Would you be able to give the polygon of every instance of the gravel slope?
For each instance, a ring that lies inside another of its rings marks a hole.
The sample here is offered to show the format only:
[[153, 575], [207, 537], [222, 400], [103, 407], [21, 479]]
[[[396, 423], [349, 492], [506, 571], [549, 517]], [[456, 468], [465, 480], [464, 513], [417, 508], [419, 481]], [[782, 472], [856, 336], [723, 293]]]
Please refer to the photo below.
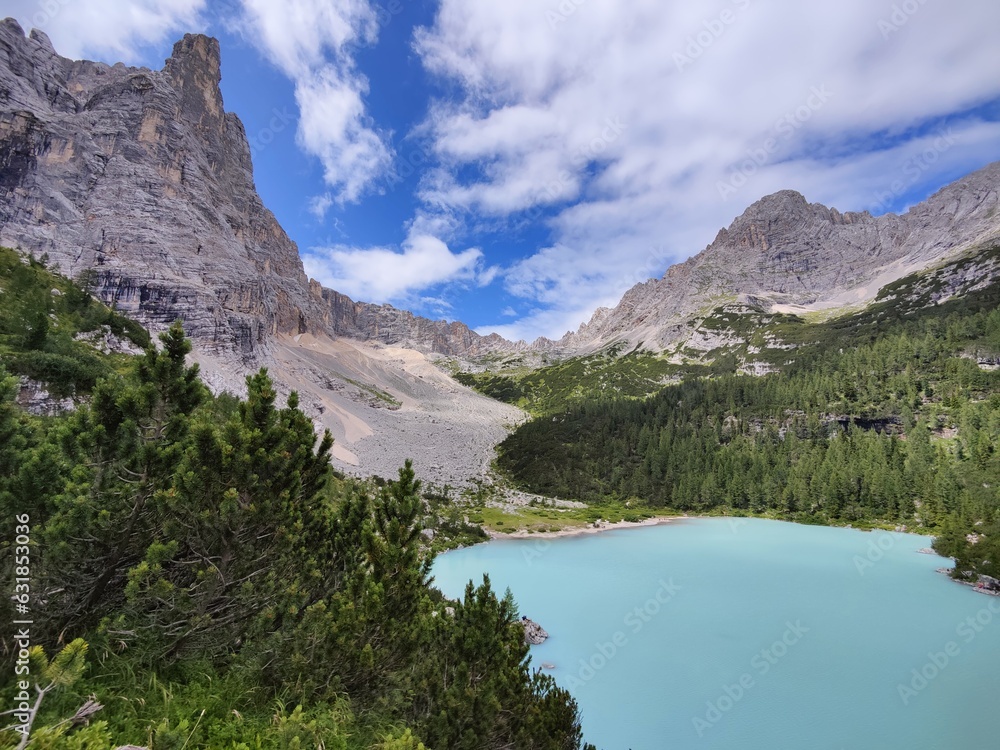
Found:
[[[485, 476], [497, 444], [528, 416], [522, 410], [487, 398], [456, 382], [423, 354], [414, 350], [304, 334], [279, 337], [268, 358], [268, 368], [283, 395], [298, 390], [302, 409], [315, 419], [318, 428], [329, 428], [336, 440], [333, 452], [334, 465], [357, 476], [378, 475], [391, 478], [407, 458], [412, 459], [419, 478], [439, 484], [466, 485], [473, 479]], [[244, 392], [244, 373], [234, 372], [231, 366], [203, 353], [195, 353], [207, 383], [216, 391]]]

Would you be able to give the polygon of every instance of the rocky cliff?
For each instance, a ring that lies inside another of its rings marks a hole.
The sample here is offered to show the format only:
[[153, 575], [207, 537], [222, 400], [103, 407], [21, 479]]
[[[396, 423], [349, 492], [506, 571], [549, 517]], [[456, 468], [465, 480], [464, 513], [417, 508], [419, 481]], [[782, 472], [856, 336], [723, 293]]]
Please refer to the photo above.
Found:
[[[185, 35], [160, 71], [66, 59], [56, 54], [45, 34], [34, 31], [27, 37], [15, 20], [0, 21], [0, 244], [47, 257], [70, 277], [92, 268], [97, 295], [157, 330], [181, 318], [196, 347], [194, 354], [213, 389], [240, 392], [246, 372], [266, 364], [281, 391], [298, 390], [304, 410], [335, 435], [334, 460], [342, 468], [364, 475], [392, 476], [408, 457], [425, 479], [458, 485], [483, 472], [493, 455], [493, 448], [523, 416], [518, 410], [475, 394], [435, 367], [420, 353], [469, 354], [512, 345], [496, 337], [482, 339], [462, 324], [428, 320], [389, 306], [356, 302], [307, 279], [296, 247], [257, 196], [247, 138], [238, 116], [225, 112], [220, 91], [220, 52], [218, 42], [205, 36]], [[41, 410], [44, 393], [25, 394]]]
[[185, 36], [161, 72], [64, 59], [55, 53], [45, 35], [35, 30], [28, 39], [10, 18], [0, 25], [0, 224], [0, 244], [45, 255], [69, 276], [94, 268], [98, 295], [156, 327], [181, 317], [202, 348], [251, 356], [274, 332], [299, 328], [309, 307], [306, 279], [295, 247], [257, 197], [252, 181], [249, 149], [240, 119], [224, 111], [218, 85], [220, 75], [218, 43], [206, 37]]
[[323, 301], [324, 314], [329, 316], [329, 325], [336, 334], [365, 341], [376, 341], [389, 345], [404, 345], [426, 352], [462, 356], [473, 356], [496, 352], [514, 352], [531, 348], [524, 342], [511, 342], [496, 334], [481, 336], [462, 323], [428, 319], [386, 304], [380, 305], [354, 301], [345, 295], [322, 287], [314, 279], [310, 283], [313, 290]]
[[256, 194], [248, 142], [240, 118], [225, 111], [220, 90], [220, 53], [218, 41], [201, 35], [185, 35], [160, 71], [68, 59], [58, 56], [45, 34], [33, 30], [28, 38], [15, 20], [0, 21], [0, 243], [39, 255], [44, 253], [69, 276], [94, 268], [98, 295], [157, 329], [181, 317], [200, 350], [253, 362], [264, 360], [276, 333], [328, 333], [452, 354], [474, 353], [508, 345], [497, 337], [484, 340], [462, 324], [428, 320], [394, 308], [357, 302], [307, 281], [296, 247]]
[[884, 285], [954, 256], [975, 245], [1000, 240], [1000, 161], [949, 185], [905, 214], [874, 217], [868, 213], [846, 213], [808, 202], [799, 192], [782, 191], [755, 202], [696, 257], [671, 267], [662, 278], [641, 283], [629, 290], [614, 309], [602, 308], [576, 332], [565, 335], [558, 346], [573, 352], [592, 350], [616, 341], [625, 341], [656, 350], [665, 349], [690, 335], [686, 322], [717, 305], [735, 301], [773, 311], [796, 312], [853, 306], [870, 301]]

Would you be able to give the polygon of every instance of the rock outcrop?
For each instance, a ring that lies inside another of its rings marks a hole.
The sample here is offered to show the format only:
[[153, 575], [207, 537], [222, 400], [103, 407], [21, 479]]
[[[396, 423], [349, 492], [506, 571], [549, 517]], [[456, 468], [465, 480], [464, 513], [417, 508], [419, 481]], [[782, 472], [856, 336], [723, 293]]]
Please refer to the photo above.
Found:
[[526, 644], [535, 645], [540, 645], [550, 636], [539, 624], [526, 617], [522, 617], [522, 623], [525, 632], [524, 636]]
[[181, 318], [202, 349], [235, 353], [249, 359], [274, 332], [297, 328], [310, 305], [306, 279], [295, 247], [259, 199], [253, 186], [249, 148], [240, 119], [224, 111], [220, 90], [220, 55], [217, 40], [189, 35], [177, 43], [162, 72], [58, 57], [46, 36], [34, 30], [28, 38], [10, 18], [0, 25], [0, 162], [4, 167], [0, 190], [0, 243], [37, 254], [45, 254], [68, 276], [94, 268], [98, 295], [156, 328]]
[[52, 416], [71, 411], [76, 407], [73, 399], [68, 397], [61, 397], [50, 394], [45, 385], [35, 380], [22, 376], [19, 380], [19, 388], [16, 400], [19, 406], [32, 414], [43, 416]]
[[311, 288], [322, 297], [324, 310], [328, 312], [330, 327], [336, 334], [364, 341], [375, 341], [388, 345], [403, 345], [423, 351], [453, 356], [472, 356], [498, 352], [515, 352], [531, 349], [525, 342], [511, 342], [496, 334], [481, 336], [462, 323], [428, 319], [386, 304], [380, 305], [354, 301], [338, 292], [321, 287], [318, 282], [312, 281]]

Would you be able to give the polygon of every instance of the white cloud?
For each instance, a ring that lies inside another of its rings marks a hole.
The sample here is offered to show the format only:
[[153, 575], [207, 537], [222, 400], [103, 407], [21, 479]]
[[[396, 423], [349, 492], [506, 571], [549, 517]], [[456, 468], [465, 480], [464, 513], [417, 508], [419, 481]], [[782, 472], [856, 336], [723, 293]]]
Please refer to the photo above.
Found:
[[340, 245], [327, 248], [313, 248], [303, 256], [306, 273], [329, 288], [335, 289], [355, 299], [379, 303], [392, 301], [418, 303], [432, 301], [435, 309], [442, 310], [447, 303], [432, 297], [415, 297], [419, 293], [445, 283], [461, 281], [475, 281], [483, 253], [476, 247], [453, 253], [444, 242], [431, 235], [411, 231], [400, 251], [385, 247], [359, 248]]
[[245, 14], [244, 23], [248, 24], [253, 39], [275, 65], [295, 79], [306, 77], [316, 69], [325, 66], [328, 54], [339, 55], [350, 42], [373, 42], [377, 32], [376, 15], [367, 0], [289, 0], [279, 3], [268, 0], [241, 0]]
[[74, 59], [94, 58], [115, 62], [137, 63], [140, 47], [170, 41], [173, 36], [202, 29], [206, 25], [202, 15], [207, 0], [133, 0], [127, 3], [115, 0], [10, 0], [4, 3], [3, 16], [16, 18], [26, 31], [37, 28], [47, 33], [58, 53]]
[[[698, 251], [750, 203], [775, 190], [791, 188], [846, 211], [878, 207], [887, 195], [933, 186], [1000, 157], [1000, 125], [961, 114], [1000, 97], [1000, 49], [993, 37], [1000, 20], [1000, 5], [991, 0], [913, 3], [914, 13], [899, 15], [897, 2], [858, 0], [826, 5], [785, 0], [727, 0], [711, 5], [655, 0], [589, 0], [585, 3], [527, 0], [488, 3], [443, 0], [433, 26], [419, 31], [415, 43], [428, 71], [460, 85], [461, 101], [436, 102], [425, 125], [441, 163], [422, 182], [420, 195], [428, 204], [463, 217], [539, 217], [554, 209], [551, 242], [504, 271], [505, 288], [536, 310], [516, 322], [481, 329], [530, 339], [539, 334], [556, 337], [585, 320], [598, 305], [614, 304], [627, 287]], [[955, 141], [918, 169], [913, 162], [938, 135], [927, 127], [946, 117]]]
[[364, 98], [368, 91], [368, 81], [357, 69], [352, 53], [352, 45], [373, 43], [377, 36], [378, 20], [372, 5], [366, 0], [289, 0], [279, 3], [268, 0], [241, 0], [245, 14], [237, 26], [264, 55], [293, 81], [300, 116], [297, 140], [302, 149], [319, 159], [323, 166], [325, 182], [333, 192], [314, 200], [313, 212], [322, 217], [333, 202], [355, 202], [391, 165], [392, 154], [383, 137], [373, 126], [367, 114]]
[[491, 266], [483, 268], [477, 275], [476, 284], [480, 287], [486, 287], [492, 284], [495, 279], [502, 273], [502, 269], [498, 266]]
[[335, 201], [330, 193], [325, 194], [313, 197], [309, 202], [309, 210], [319, 221], [323, 221], [328, 211], [333, 205]]

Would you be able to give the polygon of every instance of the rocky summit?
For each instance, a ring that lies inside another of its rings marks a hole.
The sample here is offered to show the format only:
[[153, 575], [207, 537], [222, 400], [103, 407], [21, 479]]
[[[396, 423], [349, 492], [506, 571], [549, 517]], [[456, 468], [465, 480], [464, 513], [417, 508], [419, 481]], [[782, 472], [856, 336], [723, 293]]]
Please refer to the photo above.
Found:
[[882, 287], [909, 274], [932, 267], [971, 249], [1000, 238], [1000, 161], [947, 186], [903, 215], [889, 214], [875, 218], [869, 213], [844, 213], [808, 201], [796, 191], [782, 191], [755, 202], [704, 250], [683, 263], [671, 267], [663, 277], [633, 286], [614, 309], [602, 308], [576, 332], [567, 334], [558, 344], [560, 348], [576, 352], [590, 351], [620, 340], [659, 352], [689, 340], [690, 327], [685, 324], [709, 308], [729, 303], [742, 304], [772, 312], [801, 312], [847, 308], [871, 301]]
[[33, 31], [28, 39], [10, 18], [0, 26], [0, 155], [4, 168], [0, 194], [0, 243], [37, 254], [44, 254], [68, 276], [94, 268], [99, 296], [155, 327], [181, 318], [201, 347], [214, 351], [230, 351], [249, 359], [277, 331], [299, 329], [312, 305], [297, 250], [254, 191], [249, 148], [240, 119], [224, 111], [220, 90], [220, 53], [216, 40], [188, 35], [177, 44], [161, 72], [64, 59], [56, 54], [44, 33]]

